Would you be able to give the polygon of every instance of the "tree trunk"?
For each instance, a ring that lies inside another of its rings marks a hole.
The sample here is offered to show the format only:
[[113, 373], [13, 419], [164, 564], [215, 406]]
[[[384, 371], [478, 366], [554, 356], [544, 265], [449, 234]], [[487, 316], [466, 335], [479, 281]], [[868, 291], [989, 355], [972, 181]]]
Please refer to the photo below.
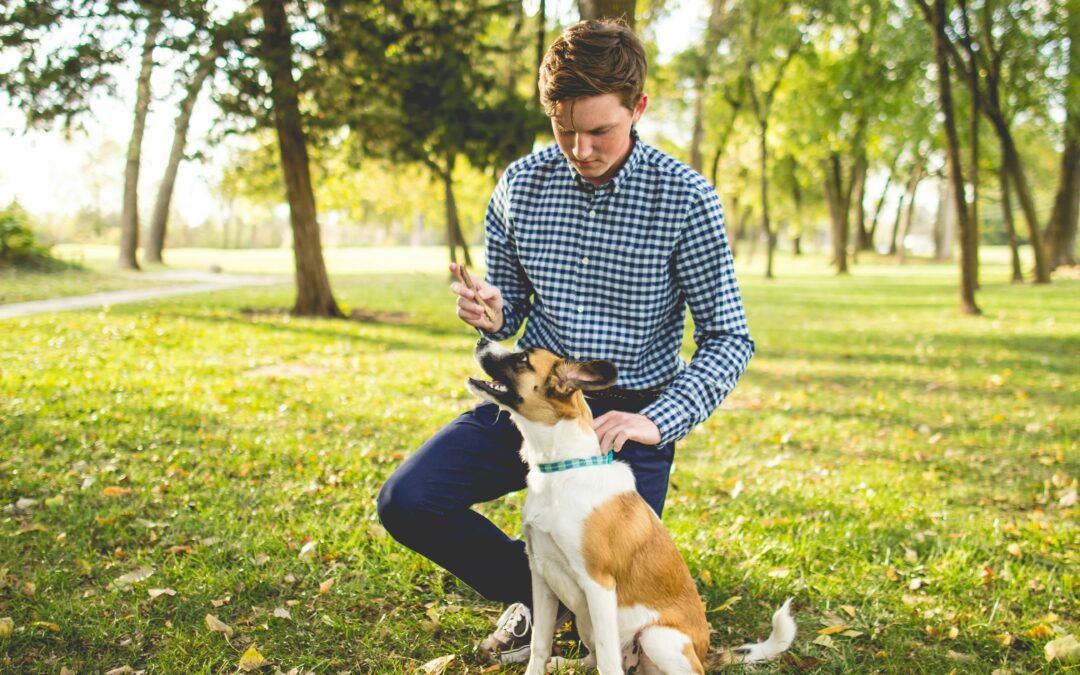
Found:
[[767, 141], [768, 123], [766, 119], [760, 123], [760, 194], [762, 211], [761, 218], [761, 227], [766, 237], [767, 247], [767, 257], [765, 278], [770, 279], [774, 278], [773, 267], [776, 236], [772, 229], [769, 214], [767, 159]]
[[975, 301], [975, 288], [976, 278], [974, 271], [977, 264], [977, 251], [970, 236], [972, 230], [964, 190], [960, 152], [947, 56], [945, 27], [946, 17], [945, 0], [935, 0], [933, 22], [935, 55], [939, 93], [939, 102], [944, 115], [950, 179], [954, 193], [954, 201], [962, 244], [961, 257], [960, 311], [964, 314], [979, 315], [981, 311]]
[[852, 216], [854, 223], [853, 229], [856, 234], [856, 240], [854, 250], [855, 255], [856, 253], [872, 249], [872, 241], [866, 228], [864, 199], [865, 195], [866, 178], [868, 170], [868, 162], [865, 148], [859, 153], [855, 166], [853, 178], [854, 183], [851, 207], [853, 211]]
[[875, 207], [868, 232], [868, 250], [874, 250], [874, 241], [879, 223], [880, 215], [884, 205], [893, 176], [893, 170], [887, 176], [885, 185]]
[[635, 0], [578, 0], [580, 16], [581, 20], [598, 19], [615, 19], [622, 18], [632, 30], [635, 26]]
[[906, 250], [905, 243], [914, 225], [914, 220], [916, 212], [916, 199], [917, 189], [922, 180], [924, 169], [923, 165], [919, 163], [913, 176], [908, 194], [908, 201], [904, 218], [904, 225], [901, 234], [901, 239], [897, 253], [897, 260], [898, 264], [903, 264], [906, 259]]
[[308, 153], [299, 108], [297, 87], [292, 75], [292, 33], [287, 21], [284, 4], [273, 0], [259, 0], [263, 21], [262, 48], [264, 65], [271, 83], [272, 113], [278, 139], [282, 167], [290, 210], [290, 221], [292, 230], [298, 295], [291, 313], [302, 316], [344, 317], [333, 296], [322, 252], [315, 200], [311, 182]]
[[[832, 152], [825, 166], [825, 190], [832, 223], [833, 264], [836, 265], [836, 275], [848, 274], [847, 253], [849, 226], [849, 213], [848, 202], [844, 199], [843, 172], [839, 153]], [[849, 196], [851, 191], [846, 191]]]
[[801, 190], [794, 170], [791, 175], [793, 180], [792, 197], [794, 206], [797, 231], [792, 238], [793, 256], [801, 256], [802, 252], [801, 241], [804, 227], [802, 210], [803, 206], [803, 199]]
[[[969, 132], [971, 166], [969, 180], [972, 187], [972, 199], [970, 205], [970, 224], [971, 232], [967, 234], [973, 241], [967, 245], [975, 247], [977, 261], [977, 255], [980, 225], [978, 208], [979, 196], [979, 126], [980, 118], [979, 75], [967, 7], [967, 0], [960, 0], [961, 19], [965, 34], [963, 40], [972, 67], [969, 70], [969, 94], [971, 101], [971, 110]], [[976, 290], [980, 288], [979, 275], [979, 267], [976, 261], [974, 269], [974, 282]]]
[[150, 88], [150, 80], [154, 64], [153, 52], [162, 23], [160, 11], [154, 11], [149, 18], [143, 42], [141, 64], [137, 87], [137, 95], [132, 133], [129, 142], [126, 163], [121, 220], [121, 237], [118, 264], [121, 268], [140, 269], [136, 257], [139, 239], [138, 196], [138, 186], [141, 158], [141, 147], [151, 95]]
[[897, 246], [897, 240], [902, 224], [901, 220], [906, 196], [907, 192], [903, 192], [899, 197], [892, 229], [890, 236], [890, 243], [888, 249], [888, 255], [896, 255], [898, 251]]
[[950, 207], [955, 198], [952, 191], [954, 188], [952, 182], [947, 182], [945, 191], [940, 196], [938, 212], [935, 221], [933, 234], [934, 252], [933, 259], [938, 262], [947, 262], [953, 259], [954, 244], [959, 243], [962, 247], [963, 241], [957, 242], [956, 211]]
[[1005, 230], [1011, 254], [1012, 274], [1011, 282], [1016, 283], [1023, 283], [1024, 279], [1021, 264], [1012, 208], [1008, 172], [1003, 163], [999, 173], [1001, 193], [1002, 212]]
[[546, 39], [546, 0], [539, 0], [539, 7], [537, 15], [536, 44], [536, 67], [534, 73], [534, 100], [538, 108], [540, 107], [539, 72], [547, 48]]
[[689, 166], [699, 173], [703, 172], [703, 158], [701, 148], [704, 136], [704, 100], [706, 93], [707, 74], [704, 70], [706, 66], [701, 66], [695, 74], [694, 91], [693, 125], [689, 151]]
[[144, 249], [144, 261], [161, 263], [167, 227], [167, 221], [179, 165], [182, 159], [189, 125], [195, 103], [206, 80], [213, 71], [219, 50], [213, 46], [200, 60], [198, 68], [187, 90], [175, 122], [174, 138], [166, 170], [158, 191], [149, 231], [147, 243]]
[[1065, 142], [1057, 191], [1052, 212], [1046, 234], [1047, 264], [1051, 270], [1063, 265], [1077, 265], [1076, 246], [1078, 222], [1080, 215], [1080, 8], [1074, 3], [1067, 3], [1068, 16], [1066, 22], [1068, 34], [1070, 39], [1069, 66], [1065, 89], [1066, 117], [1064, 129]]
[[450, 259], [452, 263], [457, 263], [457, 246], [461, 247], [463, 260], [466, 266], [472, 267], [472, 262], [468, 247], [460, 227], [460, 223], [453, 188], [453, 170], [455, 163], [455, 157], [449, 156], [445, 170], [440, 172], [440, 176], [444, 184], [445, 204], [447, 228], [447, 240], [450, 251]]

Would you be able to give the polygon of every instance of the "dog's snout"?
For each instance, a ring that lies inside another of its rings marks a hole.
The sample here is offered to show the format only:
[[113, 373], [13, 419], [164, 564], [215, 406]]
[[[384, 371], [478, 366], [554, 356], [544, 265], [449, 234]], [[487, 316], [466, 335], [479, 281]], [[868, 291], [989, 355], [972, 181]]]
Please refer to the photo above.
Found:
[[481, 348], [485, 346], [491, 342], [491, 341], [488, 337], [481, 335], [476, 344], [476, 348]]

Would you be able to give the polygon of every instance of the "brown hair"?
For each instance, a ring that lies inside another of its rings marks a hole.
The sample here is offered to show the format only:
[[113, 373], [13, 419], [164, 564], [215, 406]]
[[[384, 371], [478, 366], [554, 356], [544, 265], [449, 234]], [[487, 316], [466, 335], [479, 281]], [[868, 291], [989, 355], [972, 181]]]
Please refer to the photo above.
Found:
[[636, 34], [621, 20], [586, 20], [568, 27], [549, 47], [542, 62], [539, 73], [540, 100], [547, 116], [554, 116], [556, 106], [561, 101], [609, 93], [616, 93], [625, 107], [633, 110], [643, 91], [647, 67], [644, 49]]

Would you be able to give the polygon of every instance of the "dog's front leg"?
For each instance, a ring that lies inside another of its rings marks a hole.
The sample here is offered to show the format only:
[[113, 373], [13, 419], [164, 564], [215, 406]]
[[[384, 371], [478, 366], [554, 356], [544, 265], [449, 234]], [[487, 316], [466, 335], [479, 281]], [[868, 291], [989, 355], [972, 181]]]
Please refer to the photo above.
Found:
[[547, 663], [551, 655], [558, 609], [558, 599], [541, 575], [533, 570], [531, 574], [533, 603], [532, 614], [533, 621], [530, 648], [530, 659], [527, 670], [527, 675], [543, 675], [546, 671]]
[[590, 580], [586, 585], [585, 591], [593, 633], [593, 645], [598, 670], [603, 675], [622, 675], [622, 651], [619, 638], [617, 598], [615, 588], [607, 588]]

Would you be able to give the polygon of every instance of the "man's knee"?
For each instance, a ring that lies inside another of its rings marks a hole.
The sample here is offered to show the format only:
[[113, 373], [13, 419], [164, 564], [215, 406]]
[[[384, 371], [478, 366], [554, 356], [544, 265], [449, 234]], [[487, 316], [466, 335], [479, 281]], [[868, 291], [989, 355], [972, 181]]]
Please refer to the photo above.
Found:
[[410, 484], [407, 478], [395, 473], [385, 482], [380, 490], [377, 501], [377, 513], [384, 528], [397, 540], [408, 539], [411, 531], [433, 515], [424, 507], [420, 492], [416, 487]]

